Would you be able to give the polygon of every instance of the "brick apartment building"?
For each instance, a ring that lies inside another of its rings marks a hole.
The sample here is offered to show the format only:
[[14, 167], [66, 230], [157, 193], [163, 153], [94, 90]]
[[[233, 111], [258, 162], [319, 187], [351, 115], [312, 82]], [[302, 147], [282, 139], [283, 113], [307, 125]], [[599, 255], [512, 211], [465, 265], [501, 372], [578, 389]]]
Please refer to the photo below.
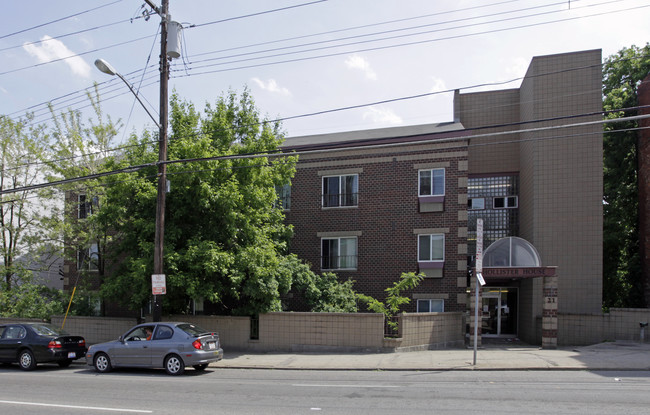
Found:
[[[404, 272], [424, 272], [428, 277], [409, 295], [413, 300], [405, 311], [465, 311], [468, 307], [468, 272], [473, 265], [476, 244], [476, 218], [483, 218], [485, 247], [502, 237], [519, 236], [536, 248], [544, 266], [558, 266], [558, 311], [562, 313], [599, 313], [602, 301], [602, 125], [588, 122], [601, 120], [601, 109], [601, 50], [534, 57], [519, 88], [475, 93], [455, 93], [453, 123], [413, 126], [288, 138], [283, 147], [300, 153], [295, 179], [283, 192], [287, 221], [295, 227], [292, 251], [311, 264], [315, 272], [334, 271], [343, 279], [353, 279], [356, 290], [383, 300], [385, 290]], [[482, 289], [482, 311], [485, 320], [501, 319], [501, 325], [484, 324], [483, 334], [514, 335], [532, 343], [540, 342], [543, 294], [541, 279], [516, 279], [490, 283]]]
[[[484, 220], [484, 247], [504, 237], [521, 237], [538, 253], [543, 266], [557, 266], [557, 309], [552, 313], [579, 314], [600, 313], [602, 300], [603, 183], [602, 126], [596, 122], [602, 119], [601, 50], [534, 57], [519, 88], [475, 93], [455, 93], [453, 122], [288, 138], [282, 147], [300, 154], [295, 179], [279, 192], [288, 222], [295, 228], [290, 249], [319, 273], [331, 270], [343, 280], [354, 279], [356, 291], [381, 299], [403, 272], [422, 272], [427, 276], [417, 288], [406, 294], [412, 299], [405, 312], [442, 312], [469, 310], [470, 273], [475, 261], [477, 218]], [[517, 336], [530, 343], [539, 343], [542, 336], [543, 282], [541, 278], [490, 279], [481, 291], [482, 334]], [[99, 254], [93, 246], [79, 253], [76, 261], [65, 261], [66, 289], [79, 272], [94, 273]], [[88, 214], [93, 204], [82, 195], [69, 195], [68, 203], [79, 207], [79, 219]], [[300, 310], [300, 300], [289, 298], [295, 312]]]

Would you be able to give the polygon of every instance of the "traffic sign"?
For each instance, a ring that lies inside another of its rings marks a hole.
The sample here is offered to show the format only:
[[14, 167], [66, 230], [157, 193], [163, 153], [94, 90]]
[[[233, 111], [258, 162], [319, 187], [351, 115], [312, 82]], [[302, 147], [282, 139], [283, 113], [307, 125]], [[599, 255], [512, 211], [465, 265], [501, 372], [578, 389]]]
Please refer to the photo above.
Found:
[[165, 274], [152, 274], [152, 291], [153, 295], [162, 295], [166, 294], [166, 283]]

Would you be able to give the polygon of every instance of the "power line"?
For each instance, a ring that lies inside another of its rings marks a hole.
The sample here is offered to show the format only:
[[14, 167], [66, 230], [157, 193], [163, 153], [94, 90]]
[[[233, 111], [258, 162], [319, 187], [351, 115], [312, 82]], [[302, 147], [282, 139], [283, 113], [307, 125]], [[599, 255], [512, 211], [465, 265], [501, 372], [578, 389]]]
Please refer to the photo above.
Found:
[[37, 67], [70, 59], [108, 49], [140, 41], [146, 39], [153, 37], [149, 35], [138, 38], [118, 43], [95, 49], [55, 59], [49, 61], [31, 65], [25, 67], [17, 68], [3, 72], [0, 72], [0, 75], [4, 75]]
[[[432, 92], [410, 96], [402, 97], [345, 107], [341, 107], [310, 113], [262, 121], [258, 122], [253, 125], [260, 125], [266, 123], [275, 123], [293, 119], [302, 118], [336, 112], [401, 101], [426, 97], [438, 94], [448, 93], [457, 90], [467, 90], [491, 86], [496, 86], [515, 82], [524, 79], [524, 77], [520, 77], [500, 82], [478, 84], [452, 89]], [[528, 75], [529, 78], [535, 78], [594, 68], [601, 67], [603, 63], [598, 64], [560, 70], [532, 75]], [[589, 116], [635, 110], [642, 107], [636, 107], [625, 109], [617, 109], [605, 112], [601, 112], [585, 114], [581, 114], [542, 120], [537, 122], [546, 121], [556, 121], [561, 119], [574, 118], [582, 116]], [[501, 125], [476, 127], [476, 129], [481, 129], [529, 124], [536, 121], [528, 121]], [[648, 56], [642, 56], [633, 58], [621, 59], [617, 61], [636, 60], [646, 58]], [[217, 131], [200, 131], [193, 133], [197, 135], [214, 133]], [[121, 93], [112, 97], [104, 98], [105, 101], [125, 94]], [[70, 157], [70, 159], [85, 156], [83, 155]], [[574, 96], [575, 94], [570, 95], [562, 95], [562, 97]], [[544, 100], [538, 99], [533, 102], [541, 102]], [[582, 91], [581, 94], [588, 93], [591, 91]], [[122, 148], [117, 148], [116, 151]], [[93, 155], [93, 152], [88, 155]], [[111, 150], [105, 150], [110, 152]], [[91, 104], [85, 105], [90, 106]]]
[[[448, 24], [481, 19], [487, 17], [498, 16], [536, 9], [552, 7], [565, 2], [557, 3], [495, 13], [472, 17], [469, 17], [395, 29], [325, 40], [264, 50], [233, 55], [200, 60], [191, 63], [199, 63], [225, 59], [234, 58], [303, 47], [344, 41], [392, 33], [401, 32], [435, 26], [439, 26]], [[357, 42], [340, 45], [333, 45], [328, 48], [333, 48], [352, 45], [369, 42], [375, 42], [403, 37], [415, 36], [443, 31], [449, 31], [464, 28], [495, 23], [516, 19], [520, 19], [554, 13], [561, 13], [565, 10], [554, 11], [536, 14], [507, 19], [496, 20], [442, 29], [371, 40], [364, 42]], [[210, 52], [205, 52], [195, 56], [199, 56], [233, 50], [250, 48], [257, 45], [244, 46]], [[321, 34], [314, 34], [297, 37], [284, 40], [279, 40], [262, 43], [262, 45], [267, 44], [276, 43], [308, 37], [318, 36]], [[407, 19], [401, 19], [395, 21], [383, 22], [357, 27], [370, 27], [376, 25], [383, 25], [398, 21], [408, 20]], [[326, 34], [352, 30], [357, 28], [352, 28], [324, 33]], [[294, 53], [303, 53], [307, 51], [320, 50], [323, 49], [310, 49], [305, 51], [299, 51]], [[269, 57], [275, 57], [281, 55], [272, 55]], [[409, 20], [422, 17], [418, 16]], [[435, 16], [444, 13], [436, 13]]]
[[[189, 56], [192, 57], [202, 56], [208, 54], [225, 52], [234, 50], [243, 49], [259, 46], [296, 40], [343, 32], [361, 29], [378, 26], [396, 23], [413, 20], [454, 13], [501, 5], [518, 1], [520, 0], [509, 0], [505, 1], [484, 5], [458, 9], [447, 11], [410, 17], [382, 22], [363, 25], [317, 33], [298, 36], [270, 41], [263, 42], [254, 44], [201, 53]], [[190, 26], [187, 28], [191, 28], [194, 26]]]
[[[528, 24], [465, 34], [453, 35], [431, 39], [420, 40], [390, 45], [378, 46], [332, 53], [315, 56], [303, 57], [256, 64], [244, 65], [221, 69], [201, 71], [196, 71], [187, 75], [176, 75], [175, 78], [202, 75], [254, 68], [333, 57], [363, 52], [370, 52], [424, 44], [502, 32], [551, 24], [565, 22], [640, 9], [650, 7], [650, 5], [644, 5], [620, 10], [603, 12], [582, 16], [573, 17]], [[413, 36], [413, 34], [408, 35], [402, 35], [378, 39], [355, 42], [339, 45], [328, 46], [278, 54], [218, 63], [199, 67], [198, 69], [246, 62], [263, 59], [278, 58], [276, 57], [312, 52], [357, 45], [399, 38], [407, 36]], [[606, 4], [601, 2], [599, 5]], [[173, 70], [175, 73], [179, 70]], [[190, 67], [190, 71], [194, 70]]]
[[[107, 172], [98, 173], [46, 183], [42, 183], [18, 188], [0, 190], [0, 195], [20, 192], [24, 192], [76, 182], [101, 178], [123, 173], [130, 173], [151, 167], [155, 167], [162, 163], [169, 165], [183, 163], [229, 160], [251, 159], [275, 157], [290, 157], [308, 154], [329, 153], [342, 150], [336, 147], [334, 148], [325, 148], [296, 151], [284, 151], [280, 149], [274, 152], [218, 156], [187, 159], [160, 161], [125, 167]], [[345, 151], [356, 150], [366, 150], [370, 148], [391, 148], [416, 144], [460, 142], [469, 140], [499, 136], [505, 136], [526, 133], [535, 133], [567, 128], [573, 128], [640, 120], [650, 118], [650, 114], [624, 117], [551, 126], [487, 133], [462, 135], [448, 138], [435, 138], [403, 142], [364, 145], [345, 147]], [[488, 145], [503, 144], [500, 142], [492, 142]], [[540, 140], [545, 138], [532, 138], [527, 140]], [[603, 134], [602, 130], [592, 134]], [[571, 137], [570, 134], [564, 137]]]
[[142, 16], [137, 16], [137, 17], [130, 19], [123, 20], [98, 26], [67, 33], [65, 34], [53, 36], [48, 39], [44, 40], [43, 39], [35, 41], [23, 43], [23, 44], [11, 46], [0, 49], [0, 52], [12, 49], [19, 48], [26, 46], [34, 45], [39, 44], [45, 42], [49, 40], [55, 40], [88, 32], [124, 23], [128, 22], [132, 22], [133, 20], [142, 18]]
[[188, 27], [192, 28], [201, 27], [235, 20], [257, 16], [281, 11], [285, 11], [291, 9], [312, 5], [319, 3], [325, 2], [328, 0], [317, 0], [311, 2], [290, 6], [259, 12], [253, 13], [246, 15], [228, 18], [220, 20], [198, 24], [192, 24]]
[[[199, 73], [195, 73], [191, 74], [187, 73], [186, 75], [175, 76], [178, 78], [182, 77], [198, 75], [208, 73], [221, 72], [227, 70], [234, 70], [240, 68], [232, 68], [228, 69]], [[317, 58], [331, 56], [336, 56], [334, 55], [327, 55], [323, 56], [298, 59], [299, 60], [315, 59]], [[297, 60], [290, 60], [292, 61], [274, 62], [276, 63], [271, 62], [270, 64], [282, 63], [291, 62]], [[243, 68], [258, 66], [264, 66], [268, 64], [263, 64], [261, 65], [247, 66]], [[39, 105], [44, 105], [42, 104], [38, 104], [35, 106], [30, 107], [26, 110], [28, 110]], [[402, 45], [388, 46], [391, 47], [397, 47]], [[589, 17], [593, 17], [591, 16], [584, 16], [580, 18]], [[352, 53], [350, 52], [344, 52], [343, 54]], [[18, 111], [11, 114], [12, 115], [18, 113]], [[605, 3], [599, 3], [599, 6]], [[443, 39], [435, 39], [438, 40], [445, 40]], [[621, 11], [627, 11], [626, 9]], [[429, 41], [435, 41], [434, 39]], [[500, 3], [494, 3], [497, 4], [502, 4]], [[646, 6], [640, 6], [643, 7], [648, 7]], [[508, 3], [507, 1], [503, 3]], [[338, 55], [340, 54], [335, 54]]]
[[42, 27], [58, 22], [90, 12], [112, 5], [121, 1], [122, 0], [118, 0], [90, 9], [57, 19], [44, 23], [35, 26], [20, 30], [15, 32], [0, 36], [0, 39], [2, 39], [18, 34], [38, 28]]

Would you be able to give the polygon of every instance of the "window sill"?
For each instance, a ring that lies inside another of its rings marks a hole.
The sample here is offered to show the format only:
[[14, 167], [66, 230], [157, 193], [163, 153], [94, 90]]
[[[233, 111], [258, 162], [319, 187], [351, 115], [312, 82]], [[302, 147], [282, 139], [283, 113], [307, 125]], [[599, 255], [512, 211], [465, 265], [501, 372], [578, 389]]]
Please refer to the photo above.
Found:
[[355, 206], [322, 206], [321, 208], [322, 210], [339, 209], [354, 209], [358, 208], [358, 205], [353, 205]]

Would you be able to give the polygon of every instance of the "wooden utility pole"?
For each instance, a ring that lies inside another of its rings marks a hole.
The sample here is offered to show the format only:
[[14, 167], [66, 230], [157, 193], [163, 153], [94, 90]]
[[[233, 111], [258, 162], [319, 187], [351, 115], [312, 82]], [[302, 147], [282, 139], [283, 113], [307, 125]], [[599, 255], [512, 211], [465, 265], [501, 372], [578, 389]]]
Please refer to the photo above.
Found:
[[[149, 0], [146, 0], [148, 4], [157, 11], [161, 18], [161, 41], [160, 64], [160, 112], [158, 177], [156, 216], [154, 250], [154, 257], [153, 272], [156, 276], [164, 274], [163, 260], [164, 256], [165, 207], [166, 203], [166, 180], [167, 142], [168, 116], [168, 95], [169, 61], [167, 55], [167, 31], [169, 19], [169, 0], [163, 0], [160, 9], [156, 8]], [[162, 300], [161, 295], [154, 295], [153, 308], [153, 322], [161, 321], [162, 315]]]

